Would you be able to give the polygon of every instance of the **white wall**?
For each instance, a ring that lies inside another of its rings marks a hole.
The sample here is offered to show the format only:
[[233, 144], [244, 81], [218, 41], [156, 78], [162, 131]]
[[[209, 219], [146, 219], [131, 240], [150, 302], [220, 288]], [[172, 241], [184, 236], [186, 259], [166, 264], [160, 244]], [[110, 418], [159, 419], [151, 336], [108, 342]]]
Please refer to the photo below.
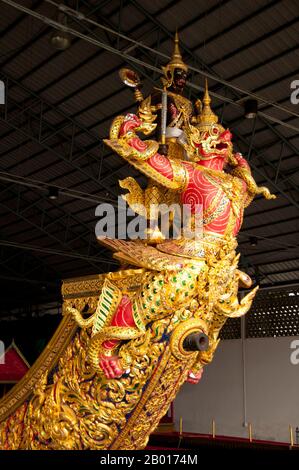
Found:
[[[204, 433], [211, 433], [211, 424], [213, 418], [216, 422], [216, 434], [220, 435], [248, 437], [248, 430], [244, 425], [244, 416], [253, 425], [253, 438], [289, 442], [289, 424], [293, 424], [295, 437], [295, 429], [299, 424], [299, 365], [292, 365], [290, 358], [292, 350], [290, 346], [292, 341], [299, 339], [293, 336], [289, 337], [246, 339], [244, 343], [245, 359], [245, 369], [243, 367], [241, 340], [223, 340], [219, 346], [212, 363], [205, 368], [203, 378], [197, 385], [185, 384], [176, 399], [174, 408], [177, 430], [180, 416], [183, 416], [183, 428], [185, 432]], [[243, 390], [243, 374], [245, 370], [245, 394]]]

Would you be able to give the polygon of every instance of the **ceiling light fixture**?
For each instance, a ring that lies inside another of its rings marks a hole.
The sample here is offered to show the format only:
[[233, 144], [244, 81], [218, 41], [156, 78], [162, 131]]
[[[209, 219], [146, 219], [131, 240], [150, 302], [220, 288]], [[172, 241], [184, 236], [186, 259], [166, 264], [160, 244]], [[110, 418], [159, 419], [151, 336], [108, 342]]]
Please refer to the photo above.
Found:
[[253, 99], [249, 99], [244, 102], [244, 117], [248, 119], [253, 119], [256, 117], [258, 110], [258, 104], [257, 100]]
[[[71, 46], [71, 39], [70, 34], [62, 30], [54, 30], [50, 38], [50, 43], [54, 48], [58, 50], [63, 51], [67, 49]], [[57, 21], [62, 24], [60, 25], [67, 26], [67, 16], [63, 13], [58, 11], [58, 14]]]
[[48, 188], [48, 198], [52, 200], [56, 200], [58, 198], [59, 194], [58, 188], [54, 187], [53, 188], [52, 186]]
[[258, 241], [257, 237], [250, 237], [249, 240], [251, 246], [253, 247], [257, 246], [258, 242]]

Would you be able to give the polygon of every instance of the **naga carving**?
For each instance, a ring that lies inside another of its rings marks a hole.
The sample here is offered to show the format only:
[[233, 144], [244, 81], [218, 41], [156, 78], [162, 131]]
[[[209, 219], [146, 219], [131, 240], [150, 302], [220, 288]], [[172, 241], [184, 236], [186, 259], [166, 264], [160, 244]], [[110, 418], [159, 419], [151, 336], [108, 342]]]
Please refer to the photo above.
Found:
[[[142, 449], [184, 382], [198, 383], [205, 366], [212, 360], [219, 341], [219, 333], [227, 319], [245, 315], [251, 307], [257, 286], [239, 301], [238, 294], [239, 286], [251, 288], [251, 279], [238, 269], [237, 236], [242, 224], [244, 210], [258, 193], [269, 199], [274, 197], [266, 187], [257, 187], [245, 158], [239, 153], [234, 153], [231, 132], [221, 126], [211, 108], [211, 101], [206, 83], [203, 100], [196, 102], [195, 107], [182, 95], [187, 75], [187, 66], [182, 61], [176, 35], [174, 55], [164, 70], [163, 89], [144, 99], [139, 89], [134, 91], [139, 104], [137, 112], [115, 118], [105, 143], [123, 159], [150, 179], [145, 190], [131, 176], [120, 182], [121, 187], [128, 190], [124, 197], [131, 208], [151, 221], [157, 213], [150, 213], [151, 203], [188, 205], [190, 226], [195, 228], [198, 215], [202, 221], [201, 230], [192, 237], [165, 238], [157, 226], [148, 229], [146, 240], [121, 240], [102, 238], [98, 241], [110, 248], [121, 265], [121, 270], [103, 275], [67, 281], [63, 284], [64, 316], [73, 325], [74, 331], [56, 365], [43, 371], [31, 386], [31, 393], [11, 412], [9, 407], [3, 411], [0, 427], [0, 444], [3, 449]], [[133, 72], [127, 82], [136, 87]], [[140, 134], [154, 138], [142, 141]]]

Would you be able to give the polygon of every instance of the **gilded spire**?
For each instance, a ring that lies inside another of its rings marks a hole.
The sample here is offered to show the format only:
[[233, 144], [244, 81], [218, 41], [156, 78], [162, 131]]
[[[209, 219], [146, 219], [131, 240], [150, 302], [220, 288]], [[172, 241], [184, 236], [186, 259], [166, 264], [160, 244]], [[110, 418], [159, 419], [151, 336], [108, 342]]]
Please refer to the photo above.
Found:
[[184, 70], [187, 74], [188, 68], [188, 67], [183, 61], [181, 53], [179, 47], [179, 38], [178, 33], [176, 30], [174, 41], [174, 47], [170, 62], [165, 66], [162, 66], [162, 69], [166, 78], [162, 78], [163, 83], [168, 87], [172, 84], [174, 72], [175, 68], [176, 69]]
[[174, 42], [174, 47], [172, 56], [170, 61], [167, 66], [168, 69], [173, 69], [173, 70], [177, 68], [182, 69], [187, 72], [188, 70], [188, 66], [183, 62], [181, 54], [179, 47], [179, 38], [177, 30], [176, 30]]
[[218, 116], [215, 115], [212, 110], [210, 106], [211, 100], [208, 89], [208, 82], [206, 78], [205, 80], [205, 89], [204, 96], [202, 102], [203, 103], [202, 110], [198, 117], [197, 118], [197, 123], [198, 123], [196, 127], [201, 130], [203, 130], [218, 122]]
[[205, 90], [203, 100], [203, 102], [206, 107], [210, 107], [211, 99], [209, 94], [208, 85], [208, 81], [206, 77], [205, 80]]

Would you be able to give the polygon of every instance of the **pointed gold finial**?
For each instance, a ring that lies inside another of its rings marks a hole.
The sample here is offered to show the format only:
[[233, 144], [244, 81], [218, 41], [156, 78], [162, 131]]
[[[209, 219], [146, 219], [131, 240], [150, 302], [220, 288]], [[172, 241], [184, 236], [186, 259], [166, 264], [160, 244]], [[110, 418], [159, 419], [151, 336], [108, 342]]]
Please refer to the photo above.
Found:
[[208, 85], [208, 80], [209, 79], [205, 78], [205, 89], [203, 101], [204, 105], [209, 106], [211, 102], [211, 99], [209, 94]]
[[183, 61], [179, 46], [179, 37], [177, 29], [175, 34], [174, 41], [174, 47], [170, 62], [165, 66], [162, 67], [162, 69], [166, 78], [162, 78], [163, 83], [167, 86], [166, 87], [170, 86], [172, 83], [174, 72], [175, 69], [179, 69], [183, 70], [187, 73], [188, 71], [188, 67]]
[[214, 114], [210, 106], [211, 102], [211, 99], [209, 94], [208, 85], [208, 81], [206, 77], [205, 82], [205, 87], [204, 96], [202, 102], [202, 110], [200, 114], [198, 115], [197, 119], [197, 123], [198, 123], [196, 127], [200, 130], [207, 130], [209, 127], [218, 122], [218, 116]]
[[165, 66], [169, 69], [173, 69], [177, 68], [182, 69], [187, 72], [188, 70], [188, 66], [183, 62], [181, 53], [179, 47], [179, 37], [177, 29], [176, 31], [174, 41], [174, 47], [172, 56], [170, 62]]

